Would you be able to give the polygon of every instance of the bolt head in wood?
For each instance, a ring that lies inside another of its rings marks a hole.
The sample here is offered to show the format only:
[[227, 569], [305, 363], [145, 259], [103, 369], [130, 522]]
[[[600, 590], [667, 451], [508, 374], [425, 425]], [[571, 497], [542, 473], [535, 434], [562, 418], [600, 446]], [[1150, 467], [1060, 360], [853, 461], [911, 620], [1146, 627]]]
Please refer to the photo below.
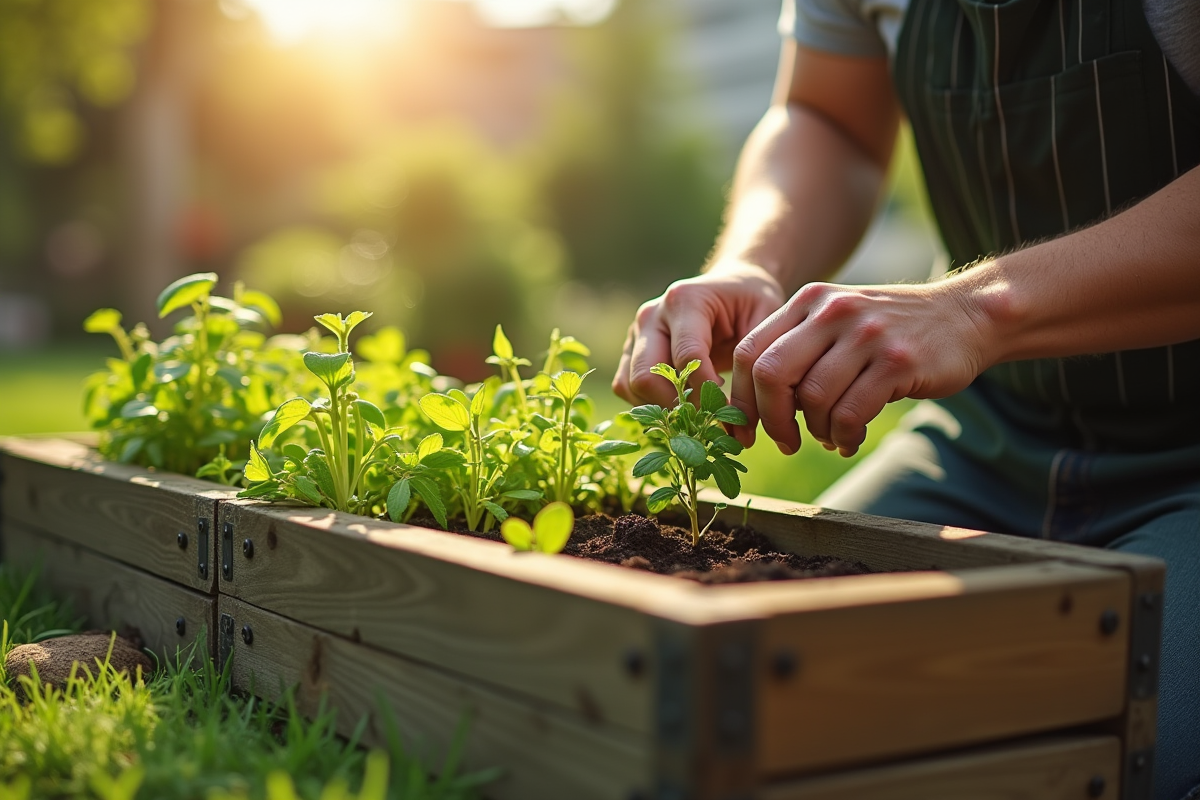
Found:
[[189, 543], [189, 538], [187, 533], [183, 531], [177, 532], [177, 543], [179, 548], [186, 550]]
[[186, 631], [186, 622], [185, 618], [181, 616], [177, 619], [175, 623], [175, 627], [177, 634], [181, 637], [185, 635]]
[[1090, 780], [1088, 784], [1087, 791], [1088, 797], [1093, 798], [1098, 798], [1103, 796], [1106, 788], [1106, 781], [1101, 775], [1095, 775]]
[[249, 537], [243, 541], [242, 547], [244, 556], [248, 559], [252, 559], [254, 552], [254, 546], [253, 542]]
[[243, 642], [247, 645], [251, 645], [253, 640], [253, 632], [251, 626], [247, 624], [242, 627], [242, 636]]
[[1119, 629], [1120, 619], [1119, 615], [1114, 609], [1107, 609], [1101, 614], [1099, 625], [1101, 633], [1107, 636], [1114, 634]]
[[777, 679], [784, 680], [791, 678], [796, 672], [798, 665], [798, 660], [794, 652], [789, 649], [783, 648], [778, 650], [772, 655], [770, 665], [771, 672]]

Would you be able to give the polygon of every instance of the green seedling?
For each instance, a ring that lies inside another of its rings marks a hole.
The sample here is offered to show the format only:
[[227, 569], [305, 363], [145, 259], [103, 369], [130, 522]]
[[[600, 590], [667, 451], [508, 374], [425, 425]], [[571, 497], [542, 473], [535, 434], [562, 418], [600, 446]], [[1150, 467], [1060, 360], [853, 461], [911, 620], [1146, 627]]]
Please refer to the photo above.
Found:
[[646, 502], [651, 513], [659, 513], [673, 502], [679, 502], [687, 512], [691, 526], [693, 545], [697, 547], [724, 504], [718, 504], [712, 519], [701, 529], [698, 518], [698, 482], [712, 478], [726, 498], [734, 499], [742, 491], [739, 472], [746, 473], [746, 467], [732, 457], [744, 450], [737, 440], [727, 434], [722, 424], [745, 425], [749, 421], [741, 410], [731, 405], [715, 382], [705, 381], [701, 387], [699, 406], [688, 402], [693, 391], [685, 384], [702, 362], [695, 360], [678, 372], [667, 364], [658, 364], [650, 371], [670, 381], [677, 391], [677, 404], [669, 410], [657, 405], [642, 405], [631, 410], [631, 415], [642, 425], [646, 435], [659, 448], [641, 458], [633, 468], [634, 478], [662, 474], [668, 476], [669, 484], [654, 491]]
[[574, 526], [574, 513], [568, 504], [556, 501], [550, 503], [537, 513], [531, 525], [523, 520], [515, 517], [509, 517], [501, 524], [501, 535], [516, 551], [533, 551], [554, 554], [561, 552], [566, 546]]
[[280, 322], [279, 308], [269, 296], [235, 285], [233, 299], [212, 294], [218, 278], [214, 273], [200, 273], [182, 278], [165, 288], [156, 301], [160, 319], [181, 311], [191, 312], [176, 323], [174, 335], [155, 343], [144, 324], [127, 331], [122, 325], [122, 315], [116, 309], [102, 308], [86, 318], [84, 330], [113, 336], [122, 357], [107, 360], [107, 370], [91, 375], [86, 384], [85, 413], [100, 435], [99, 451], [109, 459], [191, 474], [223, 454], [230, 465], [218, 472], [207, 470], [205, 477], [217, 477], [239, 468], [249, 454], [249, 442], [261, 426], [261, 417], [296, 388], [292, 381], [301, 351], [276, 338], [267, 339], [262, 330]]
[[511, 428], [492, 428], [487, 424], [485, 415], [491, 406], [490, 400], [495, 388], [486, 382], [470, 397], [455, 388], [444, 394], [430, 393], [420, 399], [420, 407], [438, 427], [448, 432], [463, 434], [462, 467], [448, 471], [453, 493], [457, 499], [469, 528], [473, 530], [489, 530], [493, 521], [502, 522], [509, 516], [501, 504], [504, 500], [524, 501], [541, 500], [542, 492], [528, 488], [517, 488], [503, 491], [508, 465], [502, 448], [510, 443], [514, 432]]
[[[402, 442], [399, 428], [389, 427], [384, 412], [352, 391], [356, 369], [348, 346], [351, 331], [372, 315], [368, 312], [357, 311], [344, 318], [339, 314], [323, 314], [314, 319], [337, 337], [337, 353], [307, 352], [303, 358], [304, 365], [321, 383], [328, 395], [313, 402], [298, 396], [281, 404], [252, 447], [244, 473], [251, 486], [238, 495], [242, 497], [289, 498], [353, 513], [368, 514], [381, 502], [385, 488], [377, 478]], [[285, 445], [282, 469], [274, 469], [263, 452], [273, 446], [280, 435], [302, 422], [309, 422], [317, 435], [320, 446], [308, 450], [295, 444]]]

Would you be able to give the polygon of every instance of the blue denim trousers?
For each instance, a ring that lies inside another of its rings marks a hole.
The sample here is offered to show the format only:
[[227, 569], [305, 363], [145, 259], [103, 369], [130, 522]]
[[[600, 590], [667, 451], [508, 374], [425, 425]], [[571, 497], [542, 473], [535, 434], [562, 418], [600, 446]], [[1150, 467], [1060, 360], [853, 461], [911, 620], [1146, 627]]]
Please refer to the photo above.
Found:
[[[982, 378], [965, 391], [945, 400], [921, 402], [873, 453], [817, 499], [818, 504], [832, 508], [1031, 537], [1039, 537], [1158, 557], [1167, 562], [1159, 693], [1154, 800], [1192, 800], [1200, 797], [1200, 444], [1170, 433], [1192, 425], [1160, 425], [1173, 412], [1116, 412], [1094, 422], [1066, 408], [1036, 407]], [[1200, 409], [1184, 410], [1193, 426]]]

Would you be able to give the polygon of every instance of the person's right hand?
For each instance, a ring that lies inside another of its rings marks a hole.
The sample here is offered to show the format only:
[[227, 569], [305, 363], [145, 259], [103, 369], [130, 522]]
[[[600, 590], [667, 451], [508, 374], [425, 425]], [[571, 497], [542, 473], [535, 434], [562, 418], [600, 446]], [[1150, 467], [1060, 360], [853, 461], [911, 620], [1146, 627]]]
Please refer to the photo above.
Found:
[[630, 403], [655, 403], [668, 407], [676, 401], [675, 391], [668, 381], [650, 371], [659, 362], [680, 368], [697, 358], [702, 364], [689, 381], [696, 387], [706, 380], [723, 383], [717, 372], [731, 370], [734, 349], [744, 336], [784, 304], [786, 297], [778, 281], [764, 269], [744, 262], [718, 262], [711, 270], [698, 276], [673, 283], [664, 294], [642, 305], [629, 329], [622, 356], [612, 386], [615, 393]]

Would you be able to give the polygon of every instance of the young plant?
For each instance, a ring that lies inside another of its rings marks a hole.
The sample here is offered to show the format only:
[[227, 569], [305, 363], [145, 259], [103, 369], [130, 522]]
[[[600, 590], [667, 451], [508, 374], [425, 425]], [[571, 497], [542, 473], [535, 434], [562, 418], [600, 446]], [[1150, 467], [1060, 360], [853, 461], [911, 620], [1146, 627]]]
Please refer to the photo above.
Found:
[[574, 513], [568, 504], [556, 501], [548, 504], [535, 515], [532, 525], [517, 517], [509, 517], [501, 524], [501, 535], [516, 551], [533, 551], [554, 554], [561, 552], [566, 546], [574, 525]]
[[419, 399], [420, 407], [437, 426], [448, 432], [461, 433], [463, 441], [462, 467], [448, 471], [452, 488], [470, 530], [489, 530], [493, 520], [503, 522], [509, 513], [499, 504], [505, 500], [528, 501], [541, 499], [542, 493], [529, 487], [503, 491], [508, 464], [501, 449], [502, 445], [510, 444], [515, 433], [511, 428], [489, 428], [486, 415], [491, 405], [490, 399], [494, 394], [494, 384], [484, 382], [471, 398], [460, 390], [452, 389], [445, 394], [431, 393]]
[[678, 372], [667, 364], [658, 364], [650, 371], [670, 381], [677, 391], [677, 403], [672, 409], [664, 409], [658, 405], [641, 405], [629, 412], [642, 426], [648, 438], [660, 448], [642, 457], [633, 468], [635, 478], [665, 473], [671, 484], [655, 490], [646, 502], [651, 513], [658, 513], [676, 501], [684, 506], [690, 520], [693, 545], [698, 545], [724, 504], [718, 504], [712, 519], [702, 528], [698, 524], [698, 482], [712, 478], [724, 496], [733, 499], [741, 492], [740, 472], [746, 472], [746, 467], [732, 457], [743, 450], [740, 443], [726, 433], [722, 424], [745, 425], [748, 420], [741, 410], [731, 405], [715, 382], [705, 381], [701, 388], [700, 402], [697, 407], [688, 401], [693, 391], [686, 386], [687, 380], [701, 364], [696, 359]]
[[279, 308], [269, 296], [235, 285], [233, 299], [212, 295], [218, 277], [213, 273], [199, 273], [172, 282], [158, 297], [157, 305], [160, 319], [182, 310], [191, 312], [176, 324], [174, 335], [155, 343], [143, 324], [126, 331], [119, 311], [107, 308], [96, 311], [83, 324], [87, 332], [112, 335], [122, 356], [107, 360], [107, 370], [92, 375], [87, 382], [84, 409], [94, 429], [100, 430], [100, 452], [109, 459], [191, 474], [225, 453], [228, 469], [205, 472], [212, 478], [240, 468], [249, 451], [249, 441], [260, 428], [262, 416], [293, 390], [290, 376], [302, 352], [278, 337], [267, 339], [260, 329], [280, 323]]
[[[350, 390], [356, 374], [349, 346], [350, 332], [372, 315], [368, 312], [357, 311], [344, 318], [339, 314], [322, 314], [315, 320], [335, 334], [337, 341], [337, 353], [307, 352], [303, 358], [304, 365], [323, 385], [328, 395], [313, 402], [297, 396], [280, 405], [252, 447], [244, 475], [251, 484], [239, 497], [291, 498], [354, 513], [369, 513], [381, 500], [383, 486], [375, 486], [376, 491], [368, 491], [373, 466], [381, 470], [400, 439], [398, 429], [389, 427], [382, 411]], [[280, 434], [304, 421], [311, 423], [318, 436], [320, 447], [308, 450], [293, 443], [282, 448], [285, 458], [281, 471], [274, 469], [262, 451], [271, 448]]]

